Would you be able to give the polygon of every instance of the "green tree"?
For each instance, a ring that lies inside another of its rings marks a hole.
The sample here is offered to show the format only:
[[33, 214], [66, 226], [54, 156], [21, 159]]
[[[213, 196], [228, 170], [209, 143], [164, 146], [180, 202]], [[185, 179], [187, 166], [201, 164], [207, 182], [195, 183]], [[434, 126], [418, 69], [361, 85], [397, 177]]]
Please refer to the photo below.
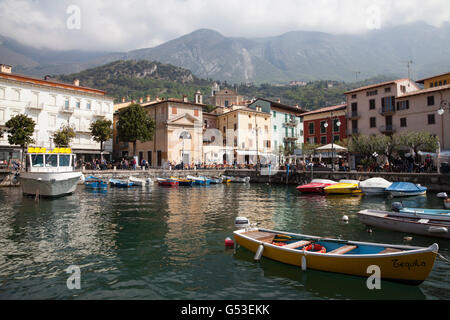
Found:
[[99, 142], [100, 144], [100, 151], [101, 159], [103, 159], [103, 146], [104, 142], [109, 140], [112, 138], [113, 132], [112, 125], [112, 121], [108, 120], [98, 120], [90, 124], [91, 135], [92, 134], [94, 141]]
[[138, 140], [143, 142], [147, 141], [152, 140], [155, 130], [155, 123], [153, 119], [149, 116], [142, 106], [138, 104], [132, 104], [125, 108], [124, 108], [119, 111], [119, 119], [117, 122], [117, 131], [120, 141], [133, 143], [133, 156], [137, 155], [136, 154], [136, 143]]
[[22, 151], [22, 156], [23, 156], [25, 148], [30, 144], [34, 143], [34, 140], [32, 138], [36, 124], [33, 119], [23, 114], [20, 114], [13, 117], [5, 123], [6, 128], [7, 128], [6, 132], [8, 133], [8, 141], [10, 145], [17, 145], [21, 147]]
[[62, 125], [61, 128], [52, 135], [53, 142], [54, 142], [56, 147], [69, 147], [71, 140], [76, 137], [75, 130], [68, 124], [64, 125]]
[[416, 156], [417, 161], [419, 156], [418, 153], [420, 151], [431, 152], [435, 152], [438, 148], [438, 144], [439, 140], [436, 136], [429, 133], [430, 132], [423, 131], [419, 132], [406, 132], [400, 135], [400, 143], [404, 146], [409, 148], [413, 150]]

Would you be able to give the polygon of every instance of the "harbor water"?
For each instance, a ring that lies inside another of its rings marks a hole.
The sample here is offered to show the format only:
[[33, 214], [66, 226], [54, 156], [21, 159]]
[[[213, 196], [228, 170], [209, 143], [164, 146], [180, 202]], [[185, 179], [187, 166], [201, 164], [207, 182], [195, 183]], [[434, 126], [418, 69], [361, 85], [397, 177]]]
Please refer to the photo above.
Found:
[[[423, 246], [438, 243], [442, 257], [450, 260], [450, 240], [440, 239], [373, 228], [370, 233], [357, 217], [357, 211], [368, 208], [389, 209], [393, 200], [377, 196], [307, 196], [299, 194], [293, 186], [272, 186], [265, 184], [239, 184], [184, 187], [161, 187], [155, 184], [150, 187], [135, 187], [128, 189], [109, 188], [106, 192], [92, 192], [79, 185], [75, 193], [69, 196], [55, 199], [39, 199], [23, 196], [20, 188], [0, 188], [0, 299], [140, 299], [163, 300], [179, 299], [250, 300], [385, 299], [450, 300], [450, 264], [438, 258], [428, 279], [418, 287], [383, 281], [380, 289], [368, 289], [367, 278], [307, 270], [283, 264], [263, 258], [259, 263], [253, 260], [254, 254], [241, 247], [235, 252], [225, 247], [224, 241], [235, 230], [234, 221], [237, 216], [247, 217], [252, 222], [258, 222], [260, 227], [311, 235], [362, 241]], [[410, 207], [441, 208], [441, 202], [431, 193], [425, 196], [402, 199], [404, 205]], [[72, 268], [79, 270], [78, 288], [69, 286]], [[344, 215], [349, 218], [348, 222], [341, 220]], [[404, 238], [408, 236], [413, 237], [409, 242]]]

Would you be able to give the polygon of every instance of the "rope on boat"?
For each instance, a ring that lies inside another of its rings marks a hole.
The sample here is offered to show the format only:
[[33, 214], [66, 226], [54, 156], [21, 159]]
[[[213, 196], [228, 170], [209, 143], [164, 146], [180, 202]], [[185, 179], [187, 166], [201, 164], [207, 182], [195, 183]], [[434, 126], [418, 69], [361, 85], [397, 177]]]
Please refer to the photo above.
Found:
[[437, 253], [437, 256], [443, 260], [448, 263], [450, 263], [450, 260], [447, 259], [439, 253]]

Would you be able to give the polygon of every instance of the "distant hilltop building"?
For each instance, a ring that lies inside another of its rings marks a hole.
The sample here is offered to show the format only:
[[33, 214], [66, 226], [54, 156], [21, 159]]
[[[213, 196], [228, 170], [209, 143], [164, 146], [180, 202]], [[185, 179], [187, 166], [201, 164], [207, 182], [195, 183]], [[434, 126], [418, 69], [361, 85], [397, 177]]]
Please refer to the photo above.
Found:
[[210, 101], [211, 105], [218, 107], [228, 107], [232, 105], [239, 105], [243, 104], [244, 100], [243, 96], [237, 94], [236, 91], [227, 88], [220, 90], [219, 84], [215, 83], [212, 87]]
[[303, 81], [292, 81], [288, 84], [291, 86], [306, 86], [307, 84], [307, 82]]

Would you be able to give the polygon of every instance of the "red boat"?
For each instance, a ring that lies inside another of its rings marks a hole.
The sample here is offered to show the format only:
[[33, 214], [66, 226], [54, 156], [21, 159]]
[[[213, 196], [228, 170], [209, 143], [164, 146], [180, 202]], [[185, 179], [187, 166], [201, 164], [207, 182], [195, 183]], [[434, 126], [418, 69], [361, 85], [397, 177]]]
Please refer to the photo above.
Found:
[[324, 193], [324, 188], [331, 185], [337, 184], [337, 182], [331, 180], [323, 179], [313, 179], [310, 183], [303, 185], [299, 186], [296, 188], [299, 192], [304, 193]]
[[179, 185], [179, 181], [177, 180], [171, 179], [157, 178], [158, 185], [163, 186], [177, 186]]

